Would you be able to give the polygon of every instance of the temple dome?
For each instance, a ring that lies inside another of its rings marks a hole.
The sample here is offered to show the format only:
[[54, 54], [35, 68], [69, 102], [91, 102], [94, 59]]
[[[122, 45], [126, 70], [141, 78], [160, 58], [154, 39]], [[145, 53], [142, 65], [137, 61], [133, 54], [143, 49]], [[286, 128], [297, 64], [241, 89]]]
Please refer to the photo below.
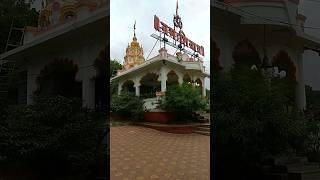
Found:
[[145, 62], [143, 48], [142, 48], [137, 40], [135, 33], [134, 31], [134, 36], [131, 43], [130, 43], [126, 49], [126, 53], [124, 58], [123, 69], [123, 70], [127, 70], [133, 67], [141, 64]]

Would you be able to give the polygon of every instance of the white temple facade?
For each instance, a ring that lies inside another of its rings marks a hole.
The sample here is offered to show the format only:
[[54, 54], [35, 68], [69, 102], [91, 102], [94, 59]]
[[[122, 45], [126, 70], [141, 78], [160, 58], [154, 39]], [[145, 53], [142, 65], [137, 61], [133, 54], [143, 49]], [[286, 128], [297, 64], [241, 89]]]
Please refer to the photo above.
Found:
[[[168, 86], [173, 85], [180, 85], [184, 82], [193, 84], [200, 87], [202, 92], [202, 96], [206, 97], [205, 78], [211, 76], [205, 72], [205, 68], [202, 61], [191, 57], [186, 54], [179, 52], [174, 55], [169, 54], [165, 48], [161, 48], [158, 55], [145, 61], [143, 57], [143, 50], [140, 46], [134, 34], [133, 42], [128, 46], [124, 60], [123, 69], [118, 71], [116, 76], [110, 79], [110, 82], [118, 85], [118, 93], [119, 95], [124, 91], [134, 92], [136, 96], [139, 96], [143, 98], [145, 103], [144, 107], [148, 110], [155, 110], [159, 99], [164, 96]], [[133, 56], [130, 56], [132, 51], [137, 53]]]
[[[211, 52], [213, 56], [212, 60], [214, 65], [213, 73], [219, 71], [228, 71], [238, 61], [243, 61], [243, 59], [260, 59], [260, 61], [250, 62], [252, 66], [260, 67], [264, 63], [272, 66], [276, 74], [283, 76], [288, 76], [295, 84], [295, 100], [296, 104], [299, 109], [305, 109], [306, 105], [305, 86], [305, 82], [303, 74], [303, 52], [308, 49], [319, 52], [320, 44], [319, 40], [304, 33], [304, 24], [306, 17], [299, 13], [298, 8], [299, 4], [299, 0], [275, 0], [271, 1], [267, 0], [211, 0], [211, 9], [213, 26], [211, 26], [211, 38]], [[267, 59], [267, 62], [263, 62], [263, 59]]]
[[[78, 93], [78, 97], [82, 98], [83, 106], [90, 108], [95, 108], [100, 101], [97, 94], [102, 94], [96, 86], [104, 82], [98, 82], [99, 71], [95, 64], [97, 59], [106, 62], [108, 49], [108, 44], [107, 39], [108, 35], [107, 24], [109, 13], [109, 1], [105, 0], [48, 0], [42, 2], [42, 8], [39, 16], [38, 27], [26, 27], [25, 30], [23, 45], [0, 55], [0, 60], [5, 61], [13, 61], [16, 63], [17, 71], [22, 74], [22, 78], [25, 83], [21, 85], [18, 95], [20, 104], [31, 104], [33, 101], [32, 96], [38, 92], [45, 91], [49, 94], [66, 91], [73, 91]], [[39, 83], [51, 71], [57, 70], [57, 67], [67, 67], [68, 65], [74, 69], [74, 75], [76, 90], [63, 90], [63, 87], [57, 87], [60, 83], [53, 80], [48, 80], [48, 82], [42, 82], [43, 86]]]

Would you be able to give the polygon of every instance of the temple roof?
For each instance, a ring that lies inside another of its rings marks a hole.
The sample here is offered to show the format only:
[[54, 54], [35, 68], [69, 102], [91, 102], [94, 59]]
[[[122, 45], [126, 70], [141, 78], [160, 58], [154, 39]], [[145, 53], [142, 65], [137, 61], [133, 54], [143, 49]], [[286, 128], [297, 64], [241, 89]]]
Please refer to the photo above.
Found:
[[132, 74], [136, 74], [137, 72], [144, 71], [144, 70], [149, 68], [150, 67], [154, 67], [153, 65], [157, 64], [160, 66], [161, 66], [166, 62], [176, 66], [179, 66], [186, 70], [191, 71], [197, 71], [202, 72], [202, 74], [206, 77], [210, 77], [210, 74], [209, 74], [204, 71], [202, 62], [196, 61], [184, 61], [178, 62], [176, 56], [168, 54], [167, 58], [162, 58], [160, 54], [158, 54], [158, 55], [150, 59], [144, 63], [136, 66], [126, 71], [121, 71], [114, 77], [110, 79], [110, 82], [119, 81], [117, 80], [125, 78], [129, 75]]

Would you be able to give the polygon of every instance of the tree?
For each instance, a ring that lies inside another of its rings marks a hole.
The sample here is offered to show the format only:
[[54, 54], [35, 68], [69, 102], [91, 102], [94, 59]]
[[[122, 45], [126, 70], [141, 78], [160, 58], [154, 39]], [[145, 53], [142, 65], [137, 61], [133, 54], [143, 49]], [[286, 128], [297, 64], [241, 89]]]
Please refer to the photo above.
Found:
[[17, 163], [26, 164], [37, 172], [40, 172], [42, 179], [58, 179], [62, 177], [77, 175], [78, 178], [74, 177], [69, 179], [80, 179], [78, 175], [89, 177], [88, 179], [92, 179], [96, 177], [89, 176], [97, 162], [99, 154], [99, 147], [106, 128], [106, 124], [105, 117], [101, 117], [97, 114], [81, 108], [81, 100], [76, 98], [66, 98], [59, 95], [54, 97], [36, 97], [34, 105], [20, 106], [13, 106], [8, 109], [6, 114], [0, 122], [0, 162], [2, 165], [12, 163]]
[[123, 67], [122, 66], [115, 58], [114, 60], [110, 60], [110, 77], [114, 77], [117, 73], [117, 70], [119, 70]]
[[[4, 0], [0, 1], [0, 30], [1, 28], [0, 35], [0, 53], [3, 53], [5, 50], [5, 48], [12, 21], [13, 19], [15, 27], [23, 28], [26, 26], [37, 26], [38, 18], [38, 13], [35, 9], [31, 9], [31, 3], [33, 3], [33, 0], [28, 1], [22, 0]], [[12, 39], [19, 39], [19, 37], [15, 37], [15, 34], [11, 34], [13, 35]]]
[[307, 150], [309, 161], [315, 161], [320, 162], [320, 96], [319, 92], [313, 90], [311, 86], [306, 86], [306, 95], [307, 105], [305, 113], [308, 127], [308, 135]]
[[270, 156], [277, 156], [288, 153], [293, 150], [300, 150], [305, 140], [306, 134], [305, 122], [302, 115], [292, 104], [289, 100], [286, 89], [286, 84], [285, 79], [273, 78], [269, 81], [260, 71], [253, 71], [248, 68], [241, 67], [232, 69], [230, 73], [223, 73], [217, 74], [214, 78], [213, 99], [211, 103], [213, 103], [213, 116], [215, 140], [216, 159], [220, 169], [217, 173], [221, 172], [220, 177], [229, 178], [236, 178], [231, 176], [236, 175], [237, 178], [251, 179], [258, 179], [261, 175], [261, 168], [263, 160]]

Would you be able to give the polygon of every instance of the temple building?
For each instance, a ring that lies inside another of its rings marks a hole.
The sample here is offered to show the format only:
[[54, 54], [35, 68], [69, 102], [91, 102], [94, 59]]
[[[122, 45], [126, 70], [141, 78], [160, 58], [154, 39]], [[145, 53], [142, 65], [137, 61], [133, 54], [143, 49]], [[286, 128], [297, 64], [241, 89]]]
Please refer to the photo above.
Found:
[[169, 54], [167, 49], [163, 47], [158, 50], [158, 55], [149, 59], [145, 60], [143, 56], [143, 50], [138, 41], [135, 32], [134, 33], [132, 41], [128, 46], [125, 53], [124, 58], [123, 68], [117, 72], [117, 75], [110, 79], [111, 83], [118, 84], [118, 95], [125, 91], [134, 92], [136, 96], [141, 96], [144, 100], [144, 106], [146, 110], [154, 111], [158, 110], [157, 107], [160, 98], [165, 95], [168, 86], [182, 84], [183, 82], [192, 83], [200, 87], [204, 97], [206, 96], [205, 79], [211, 76], [205, 72], [205, 68], [201, 59], [192, 57], [183, 52], [178, 52], [175, 54]]
[[18, 83], [17, 102], [20, 104], [29, 104], [33, 103], [33, 95], [61, 95], [69, 97], [77, 97], [81, 98], [83, 102], [83, 106], [90, 108], [103, 108], [107, 105], [106, 92], [106, 72], [105, 68], [107, 63], [108, 44], [107, 39], [108, 35], [107, 24], [109, 13], [109, 1], [105, 0], [48, 0], [42, 2], [42, 6], [39, 14], [38, 27], [25, 27], [24, 32], [23, 43], [19, 46], [0, 55], [1, 64], [5, 65], [11, 63], [15, 64], [14, 70], [19, 76]]
[[212, 33], [211, 46], [213, 56], [212, 60], [214, 65], [213, 73], [220, 71], [229, 71], [235, 63], [245, 63], [253, 68], [260, 67], [270, 70], [271, 74], [274, 76], [286, 77], [290, 79], [293, 84], [295, 95], [295, 103], [299, 109], [305, 109], [306, 105], [305, 84], [303, 68], [303, 54], [305, 50], [310, 50], [320, 52], [320, 40], [304, 33], [304, 22], [308, 19], [304, 15], [299, 13], [299, 0], [275, 0], [271, 1], [267, 0], [213, 0], [211, 3], [211, 11], [213, 14], [213, 24], [211, 31]]

